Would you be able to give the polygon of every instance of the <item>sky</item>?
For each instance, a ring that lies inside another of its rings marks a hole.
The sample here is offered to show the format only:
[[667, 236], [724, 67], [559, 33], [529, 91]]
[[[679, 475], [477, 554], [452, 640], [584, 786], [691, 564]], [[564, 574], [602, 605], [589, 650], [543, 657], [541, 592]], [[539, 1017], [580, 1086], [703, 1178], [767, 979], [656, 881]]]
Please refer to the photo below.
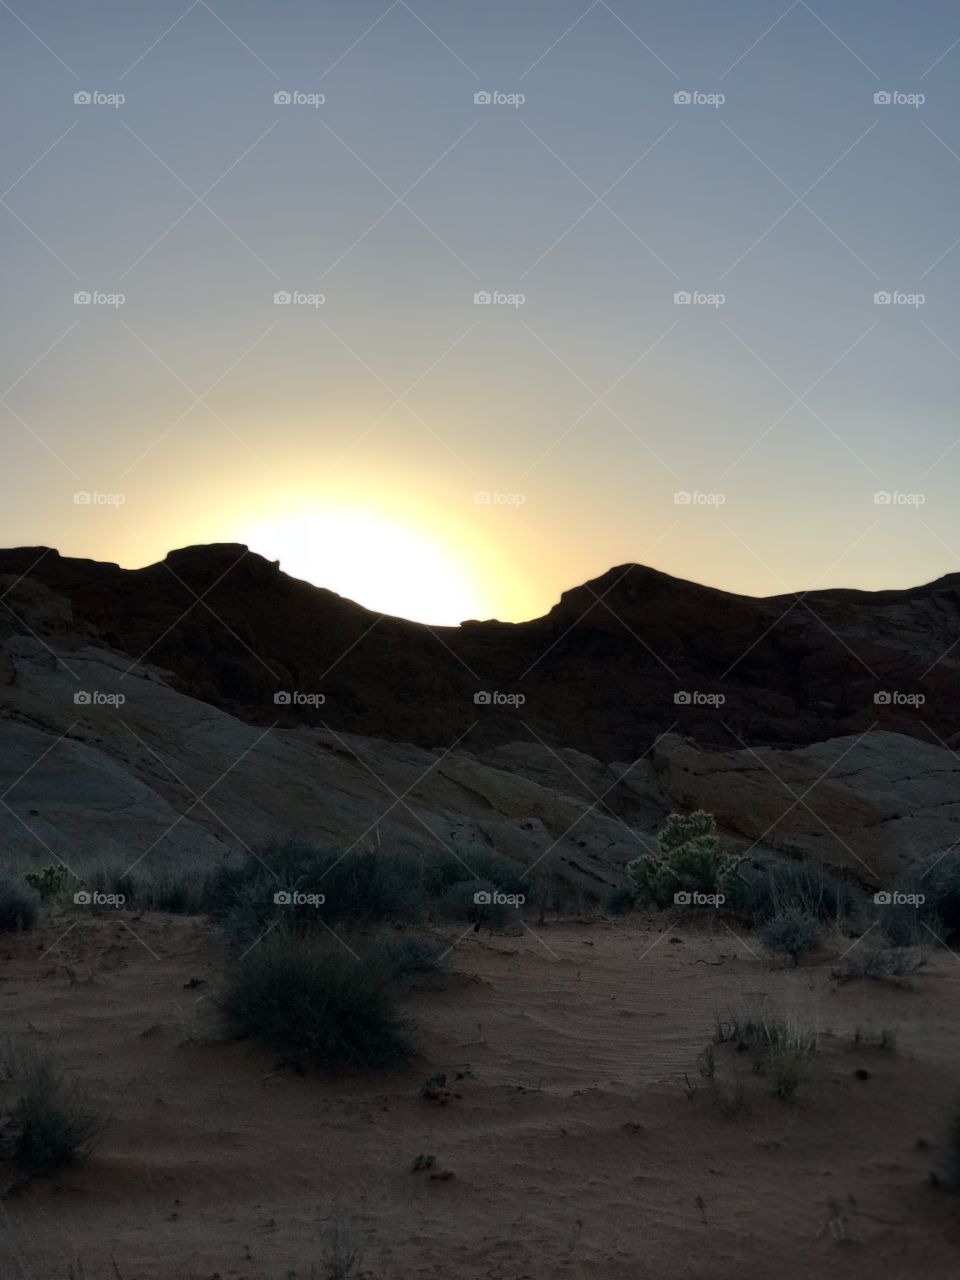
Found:
[[874, 589], [915, 585], [960, 568], [958, 376], [960, 372], [960, 10], [939, 0], [729, 0], [526, 0], [279, 0], [1, 0], [0, 249], [4, 265], [0, 354], [0, 545], [37, 545], [137, 568], [193, 542], [244, 542], [293, 573], [379, 609], [433, 623], [538, 617], [567, 589], [628, 561], [736, 592], [762, 595], [843, 585]]

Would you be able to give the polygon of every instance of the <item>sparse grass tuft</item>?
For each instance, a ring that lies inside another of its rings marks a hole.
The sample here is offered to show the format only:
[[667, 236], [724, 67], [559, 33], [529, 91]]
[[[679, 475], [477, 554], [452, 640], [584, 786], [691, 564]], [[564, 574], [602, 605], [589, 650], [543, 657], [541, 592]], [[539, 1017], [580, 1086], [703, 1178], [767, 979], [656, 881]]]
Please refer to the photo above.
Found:
[[770, 1014], [767, 1010], [746, 1010], [731, 1015], [725, 1020], [717, 1019], [714, 1043], [733, 1041], [741, 1051], [750, 1053], [755, 1071], [769, 1081], [776, 1096], [786, 1101], [793, 1101], [799, 1087], [812, 1077], [814, 1060], [819, 1048], [818, 1032], [799, 1019]]

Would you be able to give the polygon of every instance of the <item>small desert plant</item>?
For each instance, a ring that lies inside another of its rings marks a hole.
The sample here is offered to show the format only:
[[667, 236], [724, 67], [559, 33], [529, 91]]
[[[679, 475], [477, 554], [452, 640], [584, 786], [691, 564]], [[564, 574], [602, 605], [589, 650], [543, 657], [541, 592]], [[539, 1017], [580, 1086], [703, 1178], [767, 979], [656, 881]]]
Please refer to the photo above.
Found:
[[606, 891], [601, 900], [601, 910], [605, 913], [611, 915], [621, 915], [629, 913], [634, 907], [636, 902], [636, 894], [632, 887], [624, 886], [613, 886]]
[[769, 920], [759, 929], [758, 937], [764, 948], [772, 953], [787, 955], [795, 966], [799, 965], [801, 958], [815, 951], [820, 945], [823, 935], [821, 922], [813, 916], [792, 909]]
[[257, 945], [239, 963], [221, 1000], [227, 1025], [235, 1035], [251, 1037], [275, 1051], [281, 1060], [302, 1069], [310, 1065], [329, 1072], [377, 1070], [406, 1065], [415, 1055], [408, 1028], [396, 1008], [390, 974], [378, 961], [357, 957], [335, 940], [276, 931]]
[[896, 1053], [897, 1043], [897, 1034], [894, 1029], [884, 1028], [878, 1031], [874, 1031], [857, 1027], [854, 1034], [853, 1041], [853, 1049], [866, 1049], [873, 1048], [892, 1053]]
[[476, 879], [461, 881], [450, 886], [443, 895], [438, 905], [439, 913], [450, 919], [473, 921], [477, 928], [504, 929], [511, 926], [515, 929], [519, 927], [519, 914], [516, 906], [503, 900], [503, 894], [491, 881]]
[[36, 893], [44, 904], [52, 903], [66, 894], [70, 873], [65, 865], [56, 863], [46, 865], [39, 871], [31, 871], [24, 874], [24, 882]]
[[947, 1155], [943, 1172], [932, 1172], [930, 1176], [931, 1183], [955, 1195], [960, 1195], [960, 1107], [954, 1109], [950, 1116], [947, 1128]]
[[665, 908], [671, 906], [679, 893], [694, 893], [712, 895], [725, 891], [726, 882], [739, 865], [739, 859], [723, 853], [713, 816], [703, 811], [696, 811], [688, 815], [670, 814], [658, 837], [661, 851], [659, 856], [645, 854], [628, 864], [626, 869], [639, 904]]
[[35, 895], [6, 874], [0, 872], [0, 932], [30, 931], [35, 925], [38, 914], [38, 903]]
[[448, 945], [434, 939], [417, 935], [382, 938], [375, 943], [372, 954], [386, 970], [399, 990], [403, 992], [412, 991], [441, 976], [446, 966], [446, 958], [450, 949]]
[[310, 1280], [359, 1280], [363, 1258], [367, 1247], [367, 1233], [359, 1232], [344, 1214], [338, 1213], [324, 1233], [324, 1258], [321, 1266], [312, 1268]]
[[908, 985], [908, 979], [928, 962], [928, 954], [920, 948], [895, 947], [882, 945], [857, 947], [841, 960], [840, 964], [832, 970], [832, 978], [840, 984], [859, 979], [890, 982], [899, 985]]
[[3, 1122], [0, 1132], [0, 1152], [12, 1167], [14, 1179], [4, 1194], [9, 1195], [21, 1190], [35, 1177], [48, 1176], [87, 1157], [99, 1127], [99, 1122], [83, 1090], [68, 1078], [64, 1068], [50, 1052], [18, 1044], [8, 1038], [0, 1043], [0, 1112]]

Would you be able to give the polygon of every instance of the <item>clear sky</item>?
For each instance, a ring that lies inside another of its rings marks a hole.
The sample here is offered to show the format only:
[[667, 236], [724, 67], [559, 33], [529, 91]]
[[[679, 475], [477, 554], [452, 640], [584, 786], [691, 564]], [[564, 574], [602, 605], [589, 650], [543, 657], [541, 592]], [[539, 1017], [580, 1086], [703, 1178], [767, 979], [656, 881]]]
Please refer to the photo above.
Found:
[[379, 608], [434, 622], [537, 616], [566, 588], [630, 560], [731, 590], [762, 594], [820, 586], [905, 587], [960, 568], [958, 376], [960, 372], [960, 9], [939, 0], [657, 0], [483, 0], [14, 0], [0, 4], [3, 302], [0, 545], [55, 545], [65, 553], [141, 566], [188, 542], [246, 541], [298, 574]]

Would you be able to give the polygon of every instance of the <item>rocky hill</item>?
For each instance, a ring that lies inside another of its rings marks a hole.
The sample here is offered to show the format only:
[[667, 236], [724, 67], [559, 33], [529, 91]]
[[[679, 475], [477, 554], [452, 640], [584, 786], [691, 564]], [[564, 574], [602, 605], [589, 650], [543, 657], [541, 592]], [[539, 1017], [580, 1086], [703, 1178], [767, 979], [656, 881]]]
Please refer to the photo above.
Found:
[[173, 551], [161, 563], [139, 570], [61, 557], [55, 550], [25, 548], [0, 552], [0, 579], [7, 583], [5, 623], [13, 628], [43, 590], [62, 603], [36, 632], [55, 648], [69, 634], [168, 670], [173, 687], [253, 724], [325, 724], [338, 730], [428, 747], [449, 747], [468, 734], [470, 747], [485, 748], [523, 740], [576, 749], [608, 762], [638, 757], [663, 732], [676, 731], [706, 747], [801, 746], [874, 727], [955, 746], [960, 708], [960, 573], [909, 590], [876, 592], [835, 590], [757, 599], [713, 590], [635, 565], [622, 566], [565, 594], [546, 616], [520, 624], [469, 621], [456, 628], [431, 627], [373, 613], [335, 594], [287, 576], [278, 567], [239, 545], [219, 544]]
[[[163, 564], [135, 572], [30, 549], [0, 553], [0, 831], [6, 858], [22, 864], [60, 859], [84, 869], [97, 860], [154, 865], [184, 858], [207, 864], [233, 849], [293, 833], [343, 846], [357, 841], [413, 851], [453, 846], [463, 858], [486, 847], [550, 869], [590, 895], [621, 880], [624, 863], [649, 848], [667, 812], [703, 807], [715, 813], [730, 846], [754, 853], [814, 858], [870, 884], [960, 841], [960, 760], [948, 744], [956, 730], [955, 651], [934, 662], [956, 640], [958, 577], [903, 593], [828, 592], [791, 602], [724, 595], [632, 566], [567, 594], [547, 617], [526, 624], [478, 623], [440, 630], [377, 615], [297, 580], [240, 548], [219, 546], [173, 553]], [[928, 693], [923, 705], [874, 702], [873, 690]], [[479, 692], [525, 693], [525, 704], [474, 702]], [[692, 695], [724, 691], [725, 704], [697, 704]], [[297, 702], [293, 694], [321, 694], [326, 701]]]

